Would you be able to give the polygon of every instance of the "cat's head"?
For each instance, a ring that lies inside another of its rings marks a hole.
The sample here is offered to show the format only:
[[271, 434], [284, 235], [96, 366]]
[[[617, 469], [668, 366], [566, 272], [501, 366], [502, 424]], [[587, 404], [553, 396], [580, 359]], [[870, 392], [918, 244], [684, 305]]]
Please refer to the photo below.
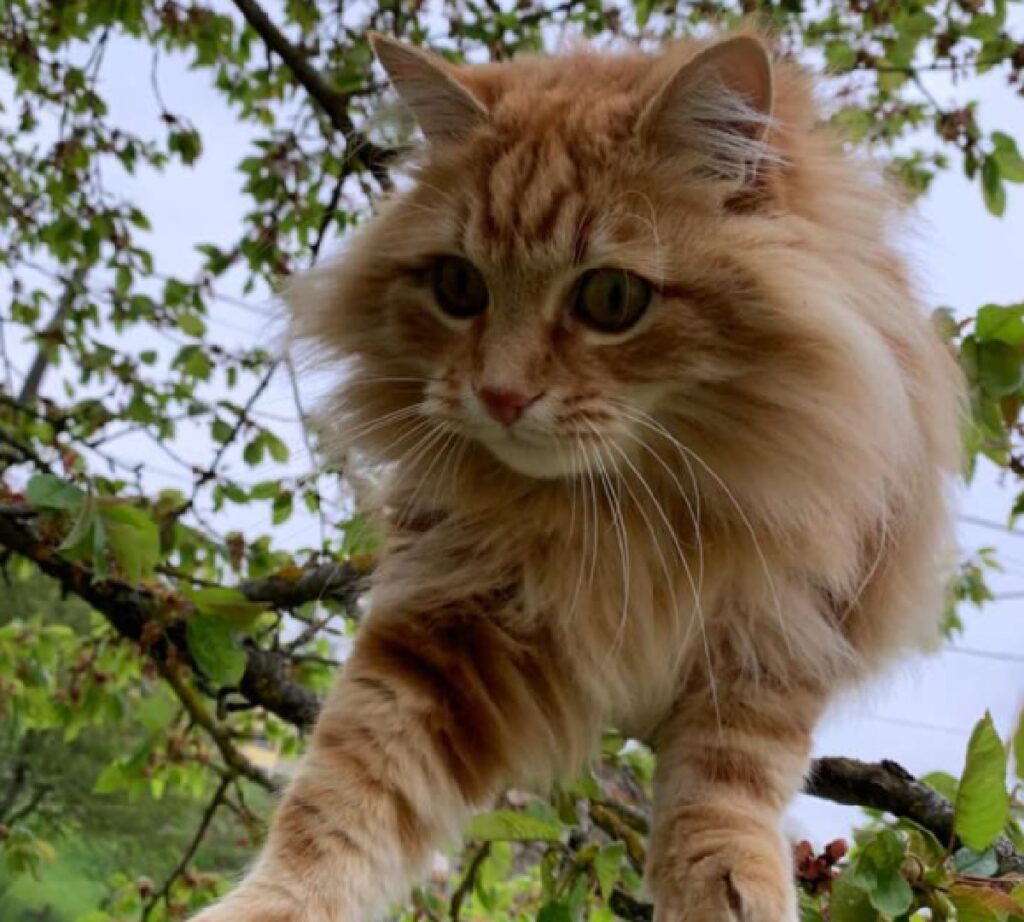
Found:
[[532, 479], [629, 464], [660, 431], [690, 438], [706, 452], [727, 444], [735, 457], [777, 453], [780, 469], [822, 451], [857, 453], [858, 439], [844, 430], [843, 414], [876, 415], [870, 407], [889, 403], [885, 425], [895, 432], [909, 417], [897, 363], [859, 306], [851, 278], [874, 259], [877, 279], [857, 283], [867, 299], [905, 297], [902, 278], [883, 242], [882, 192], [848, 169], [831, 138], [813, 147], [814, 107], [804, 79], [790, 66], [776, 67], [762, 40], [743, 33], [714, 43], [684, 43], [655, 55], [589, 52], [462, 67], [391, 39], [374, 37], [376, 53], [426, 140], [407, 182], [353, 238], [339, 261], [316, 274], [300, 294], [306, 328], [349, 363], [335, 412], [352, 440], [374, 458], [393, 460], [463, 442], [484, 447], [500, 464]]

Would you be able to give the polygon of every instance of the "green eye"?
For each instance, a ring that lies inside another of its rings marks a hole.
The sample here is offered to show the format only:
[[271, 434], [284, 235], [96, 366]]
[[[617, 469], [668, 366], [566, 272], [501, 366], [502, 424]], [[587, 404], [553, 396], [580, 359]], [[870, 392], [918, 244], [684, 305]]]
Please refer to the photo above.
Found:
[[435, 297], [441, 309], [451, 316], [458, 318], [468, 318], [480, 314], [487, 308], [489, 297], [486, 283], [480, 271], [469, 261], [457, 256], [441, 256], [432, 266], [432, 284]]
[[627, 330], [639, 320], [651, 301], [652, 291], [650, 282], [623, 269], [605, 268], [588, 271], [581, 278], [577, 286], [572, 311], [577, 318], [592, 328], [604, 333], [618, 333]]

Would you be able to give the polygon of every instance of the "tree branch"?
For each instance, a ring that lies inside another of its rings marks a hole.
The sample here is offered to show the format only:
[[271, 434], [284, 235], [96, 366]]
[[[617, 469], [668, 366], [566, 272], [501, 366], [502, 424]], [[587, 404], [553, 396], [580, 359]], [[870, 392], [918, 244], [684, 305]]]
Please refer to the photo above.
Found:
[[158, 667], [162, 676], [178, 698], [194, 723], [205, 731], [213, 741], [232, 774], [242, 775], [270, 792], [277, 790], [276, 782], [250, 762], [233, 744], [228, 730], [218, 722], [205, 706], [199, 694], [187, 680], [183, 678], [176, 664], [159, 661]]
[[[73, 275], [67, 280], [56, 309], [41, 335], [44, 338], [57, 336], [62, 332], [67, 318], [73, 307], [78, 293], [83, 289], [88, 270], [84, 265], [78, 265], [74, 271]], [[17, 398], [20, 403], [30, 405], [35, 403], [45, 373], [50, 363], [50, 353], [45, 341], [40, 344]]]
[[6, 825], [12, 826], [31, 815], [39, 806], [45, 798], [52, 790], [52, 785], [46, 784], [42, 784], [35, 788], [28, 801], [20, 807], [9, 814], [4, 821]]
[[154, 892], [143, 908], [142, 922], [146, 922], [159, 901], [169, 897], [171, 888], [177, 879], [184, 874], [206, 835], [219, 808], [225, 803], [228, 789], [234, 780], [234, 776], [229, 774], [224, 776], [204, 812], [196, 832], [183, 857], [159, 889]]
[[[97, 581], [89, 570], [64, 559], [38, 536], [33, 524], [34, 510], [24, 505], [0, 505], [0, 545], [34, 561], [45, 574], [52, 576], [99, 611], [123, 637], [146, 644], [150, 654], [163, 664], [171, 648], [194, 667], [184, 636], [184, 620], [191, 612], [191, 606], [183, 602], [174, 622], [167, 624], [167, 602], [146, 588], [132, 586], [113, 580]], [[943, 842], [954, 842], [952, 804], [894, 762], [866, 763], [851, 759], [831, 757], [813, 760], [804, 789], [805, 793], [834, 802], [882, 810], [920, 825]], [[320, 702], [315, 694], [289, 677], [289, 658], [284, 652], [249, 648], [247, 665], [239, 690], [247, 700], [301, 729], [312, 727]], [[365, 586], [366, 573], [349, 564], [322, 565], [305, 572], [296, 580], [274, 576], [242, 584], [242, 590], [250, 599], [268, 601], [284, 607], [323, 597], [354, 600]], [[1024, 873], [1024, 856], [1005, 838], [995, 843], [1001, 873]]]
[[[805, 793], [838, 803], [882, 810], [915, 823], [931, 832], [942, 843], [956, 843], [953, 805], [935, 790], [918, 780], [898, 763], [887, 760], [877, 763], [866, 763], [847, 758], [826, 757], [814, 760], [804, 788]], [[1007, 838], [999, 838], [994, 845], [1001, 874], [1024, 873], [1024, 857]]]
[[304, 569], [297, 578], [274, 575], [241, 583], [238, 589], [251, 601], [268, 602], [276, 608], [295, 608], [311, 601], [335, 601], [350, 609], [367, 588], [367, 571], [349, 563], [328, 563]]
[[[34, 562], [41, 571], [60, 582], [65, 589], [77, 595], [102, 614], [121, 636], [141, 644], [159, 664], [166, 661], [171, 650], [195, 668], [185, 637], [185, 622], [194, 609], [187, 600], [177, 601], [173, 613], [169, 612], [167, 598], [145, 587], [128, 585], [117, 580], [97, 580], [89, 569], [65, 559], [40, 536], [35, 525], [35, 510], [23, 504], [0, 506], [0, 545]], [[285, 652], [249, 648], [247, 666], [239, 687], [243, 696], [299, 728], [311, 727], [319, 707], [315, 694], [289, 677], [290, 660]], [[265, 601], [280, 607], [290, 607], [319, 599], [351, 600], [361, 592], [367, 573], [350, 564], [322, 565], [294, 580], [273, 576], [244, 583], [238, 588], [252, 600]]]
[[393, 156], [393, 152], [377, 146], [356, 129], [348, 110], [351, 94], [342, 92], [330, 84], [309, 62], [303, 54], [281, 31], [270, 18], [256, 0], [234, 0], [235, 5], [250, 26], [270, 49], [282, 60], [297, 81], [327, 116], [334, 128], [345, 137], [351, 157], [362, 162], [384, 186], [388, 186], [387, 167]]
[[452, 922], [460, 922], [460, 917], [463, 905], [473, 888], [481, 866], [491, 852], [492, 842], [484, 842], [478, 847], [465, 872], [461, 883], [453, 894], [449, 904], [449, 916]]

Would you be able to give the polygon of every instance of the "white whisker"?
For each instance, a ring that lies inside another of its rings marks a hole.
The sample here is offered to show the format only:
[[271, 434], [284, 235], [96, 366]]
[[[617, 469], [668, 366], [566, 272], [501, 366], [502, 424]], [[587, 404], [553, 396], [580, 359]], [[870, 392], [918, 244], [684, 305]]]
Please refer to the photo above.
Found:
[[636, 410], [645, 418], [638, 421], [658, 432], [682, 454], [690, 457], [697, 463], [722, 491], [734, 508], [750, 538], [766, 580], [779, 625], [782, 638], [789, 652], [794, 652], [775, 584], [766, 556], [750, 520], [731, 490], [721, 477], [709, 466], [699, 454], [679, 441], [660, 423], [642, 411]]
[[[583, 515], [582, 540], [580, 544], [580, 551], [576, 584], [567, 619], [570, 625], [574, 622], [583, 582], [586, 559], [589, 517], [589, 508], [586, 491], [581, 484], [582, 510]], [[571, 522], [574, 523], [575, 513], [576, 478], [572, 478], [572, 507]], [[581, 455], [583, 450], [577, 437], [572, 446], [574, 464], [579, 463], [577, 459], [577, 450]], [[570, 531], [570, 546], [572, 542], [573, 529], [571, 524]], [[584, 468], [585, 470], [585, 458], [583, 458]]]
[[346, 444], [362, 439], [371, 433], [390, 424], [400, 422], [408, 418], [422, 415], [421, 408], [418, 404], [402, 408], [380, 416], [354, 427], [347, 427], [343, 425], [340, 428], [340, 440]]
[[[437, 449], [427, 468], [420, 476], [419, 482], [407, 504], [410, 510], [414, 510], [416, 506], [416, 501], [425, 484], [429, 482], [431, 473], [440, 459], [445, 456], [453, 441], [457, 436], [456, 432], [440, 425], [441, 433], [446, 433], [446, 437]], [[432, 511], [433, 506], [427, 510]], [[437, 444], [435, 440], [433, 445]]]
[[[599, 449], [595, 456], [604, 492], [608, 501], [614, 530], [619, 548], [622, 565], [622, 586], [623, 604], [619, 625], [608, 653], [609, 659], [618, 653], [623, 637], [628, 616], [630, 595], [630, 563], [627, 531], [619, 497], [615, 490], [608, 468]], [[605, 447], [605, 440], [595, 425], [588, 423], [599, 442], [601, 450]]]
[[[623, 450], [611, 440], [611, 447], [618, 451], [624, 462], [639, 480], [661, 518], [665, 528], [672, 541], [689, 583], [694, 601], [694, 611], [701, 635], [703, 650], [708, 671], [710, 691], [718, 729], [721, 730], [721, 717], [713, 664], [704, 616], [700, 589], [694, 579], [691, 569], [672, 526], [645, 479]], [[648, 527], [667, 577], [670, 581], [669, 587], [672, 594], [673, 605], [678, 612], [674, 588], [664, 556], [661, 550], [661, 544], [643, 507], [626, 483], [629, 490]], [[676, 656], [682, 656], [683, 650], [681, 646]]]

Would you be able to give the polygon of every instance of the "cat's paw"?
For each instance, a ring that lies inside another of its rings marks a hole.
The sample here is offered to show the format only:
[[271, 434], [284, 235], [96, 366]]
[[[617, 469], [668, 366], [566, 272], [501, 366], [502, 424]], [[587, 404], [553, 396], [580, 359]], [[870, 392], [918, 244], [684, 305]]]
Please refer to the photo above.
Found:
[[769, 841], [751, 836], [717, 843], [712, 847], [699, 843], [703, 836], [699, 835], [671, 850], [653, 871], [651, 884], [655, 894], [655, 922], [796, 922], [798, 917], [795, 890], [787, 856], [772, 836]]

